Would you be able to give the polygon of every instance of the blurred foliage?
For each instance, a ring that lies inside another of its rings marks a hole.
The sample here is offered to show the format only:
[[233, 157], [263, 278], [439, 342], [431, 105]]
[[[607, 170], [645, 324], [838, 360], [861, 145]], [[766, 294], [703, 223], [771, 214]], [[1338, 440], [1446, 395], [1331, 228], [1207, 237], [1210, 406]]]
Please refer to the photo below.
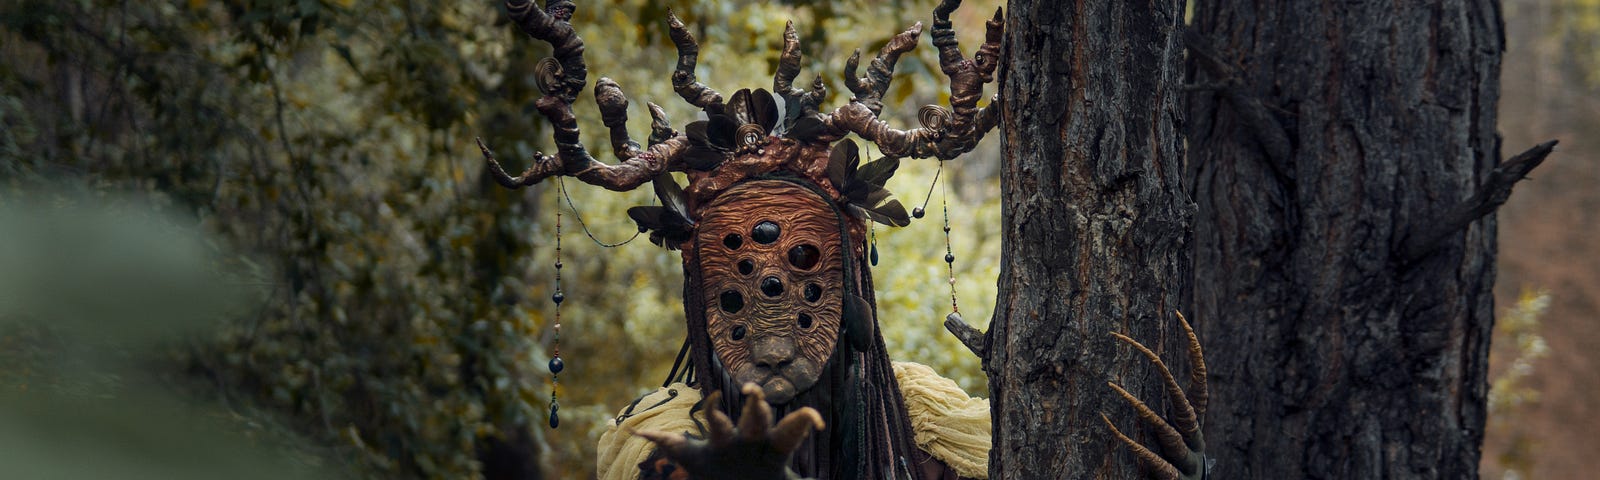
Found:
[[214, 243], [210, 243], [193, 219], [167, 213], [170, 203], [58, 186], [47, 190], [0, 192], [0, 282], [0, 466], [0, 477], [36, 479], [111, 478], [147, 479], [276, 478], [326, 478], [317, 472], [322, 460], [283, 433], [202, 401], [185, 401], [152, 385], [162, 384], [160, 376], [177, 370], [155, 364], [173, 339], [209, 331], [221, 320], [245, 314], [261, 303], [252, 270], [233, 264]]
[[[1541, 333], [1541, 319], [1551, 303], [1551, 296], [1543, 290], [1524, 290], [1515, 304], [1496, 319], [1491, 346], [1491, 355], [1498, 371], [1491, 375], [1488, 403], [1490, 430], [1508, 431], [1509, 427], [1519, 422], [1518, 413], [1531, 407], [1539, 402], [1540, 392], [1528, 382], [1534, 372], [1536, 361], [1548, 355], [1550, 349]], [[1534, 459], [1532, 452], [1538, 445], [1537, 439], [1518, 434], [1504, 443], [1502, 451], [1489, 453], [1495, 456], [1503, 479], [1512, 480], [1523, 478], [1532, 468]]]
[[1538, 18], [1543, 31], [1535, 50], [1552, 52], [1552, 61], [1561, 64], [1569, 74], [1579, 79], [1591, 89], [1600, 89], [1600, 0], [1512, 0], [1505, 5], [1507, 17], [1525, 16]]
[[[558, 187], [554, 181], [513, 193], [488, 182], [471, 138], [480, 136], [513, 164], [552, 144], [531, 103], [537, 96], [529, 70], [549, 49], [515, 32], [496, 3], [321, 0], [195, 0], [168, 2], [0, 0], [0, 182], [12, 204], [72, 184], [86, 204], [119, 204], [108, 192], [130, 192], [155, 204], [144, 208], [195, 219], [203, 235], [125, 245], [137, 261], [118, 277], [65, 269], [36, 277], [8, 274], [0, 298], [50, 298], [36, 289], [104, 276], [121, 283], [72, 285], [71, 309], [28, 314], [74, 319], [113, 340], [157, 341], [168, 336], [113, 327], [115, 317], [167, 309], [208, 321], [166, 361], [117, 360], [94, 365], [168, 365], [186, 391], [195, 390], [238, 430], [261, 437], [304, 436], [303, 463], [354, 468], [350, 475], [381, 478], [459, 478], [538, 471], [553, 478], [587, 478], [603, 420], [662, 380], [682, 340], [680, 258], [645, 242], [602, 250], [567, 223], [561, 429], [543, 427], [551, 389], [544, 364], [554, 339], [548, 321]], [[581, 5], [573, 22], [587, 41], [591, 77], [612, 76], [629, 92], [635, 139], [649, 130], [644, 101], [660, 103], [680, 127], [696, 114], [670, 91], [669, 73], [676, 59], [664, 31], [665, 6], [691, 22], [702, 42], [700, 78], [721, 91], [770, 86], [785, 20], [796, 22], [806, 55], [801, 82], [821, 71], [836, 105], [848, 98], [838, 74], [853, 47], [870, 52], [914, 21], [929, 21], [933, 1], [668, 2], [614, 0]], [[931, 365], [977, 395], [987, 392], [976, 361], [940, 325], [950, 303], [937, 191], [926, 218], [905, 229], [877, 229], [881, 262], [875, 271], [880, 312], [893, 356]], [[969, 321], [981, 325], [991, 311], [998, 265], [997, 141], [990, 141], [946, 170], [961, 305]], [[916, 105], [945, 101], [947, 84], [926, 41], [901, 61], [885, 117], [902, 126], [914, 123]], [[647, 190], [617, 194], [570, 181], [565, 184], [596, 238], [610, 242], [633, 235], [624, 209], [653, 201]], [[5, 355], [31, 360], [0, 362], [0, 388], [37, 396], [39, 384], [122, 378], [122, 373], [41, 374], [27, 365], [67, 364], [74, 354], [7, 349]], [[908, 204], [921, 204], [937, 164], [909, 161], [889, 186]], [[970, 1], [954, 18], [969, 53], [998, 1]], [[134, 238], [87, 230], [57, 232], [61, 253]], [[232, 280], [170, 284], [157, 281], [169, 260], [177, 268], [214, 268]], [[588, 146], [600, 156], [608, 147], [590, 96], [576, 105]], [[55, 333], [8, 326], [0, 345], [38, 345]], [[137, 210], [114, 210], [93, 222], [132, 229], [151, 221]], [[229, 282], [252, 286], [223, 296], [184, 290]], [[101, 292], [132, 303], [94, 302]]]

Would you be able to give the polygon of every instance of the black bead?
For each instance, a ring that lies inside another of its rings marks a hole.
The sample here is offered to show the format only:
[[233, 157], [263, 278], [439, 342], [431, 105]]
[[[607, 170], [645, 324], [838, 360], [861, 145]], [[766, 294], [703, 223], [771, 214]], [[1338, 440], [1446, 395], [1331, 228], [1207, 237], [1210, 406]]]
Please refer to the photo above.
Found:
[[953, 263], [955, 259], [955, 257], [951, 254], [947, 253], [947, 254], [944, 258], [947, 263]]
[[557, 410], [558, 409], [556, 405], [552, 404], [551, 412], [549, 418], [549, 424], [552, 429], [558, 428], [560, 422]]
[[558, 261], [554, 263], [554, 268], [558, 269], [558, 270], [563, 268], [564, 264], [562, 262]]
[[874, 242], [871, 246], [869, 257], [871, 266], [878, 266], [879, 257], [878, 250]]
[[554, 357], [549, 361], [548, 368], [552, 374], [557, 374], [561, 373], [564, 369], [564, 361], [559, 357]]
[[951, 227], [947, 225], [943, 227], [944, 232], [947, 233], [951, 232]]
[[780, 227], [775, 223], [771, 221], [763, 221], [753, 227], [751, 235], [753, 240], [762, 244], [770, 244], [776, 242], [781, 232]]
[[752, 273], [754, 268], [753, 262], [749, 259], [738, 261], [737, 267], [739, 272], [744, 275], [748, 275]]
[[804, 290], [804, 296], [807, 301], [812, 302], [818, 301], [822, 292], [821, 287], [815, 283], [811, 283], [806, 286]]
[[915, 218], [923, 218], [925, 215], [925, 210], [921, 207], [915, 207], [912, 211], [912, 216]]
[[556, 304], [559, 305], [564, 301], [565, 297], [563, 293], [559, 291], [552, 294], [551, 300]]

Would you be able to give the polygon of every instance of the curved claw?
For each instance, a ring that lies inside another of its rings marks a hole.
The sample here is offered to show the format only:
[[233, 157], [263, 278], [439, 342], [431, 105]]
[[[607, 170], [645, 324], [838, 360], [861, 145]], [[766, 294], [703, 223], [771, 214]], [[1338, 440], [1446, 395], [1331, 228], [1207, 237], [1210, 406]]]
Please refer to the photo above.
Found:
[[1106, 384], [1133, 408], [1141, 421], [1151, 428], [1162, 453], [1158, 455], [1124, 435], [1102, 413], [1102, 418], [1118, 439], [1131, 448], [1134, 452], [1153, 472], [1154, 479], [1171, 480], [1204, 478], [1207, 470], [1206, 460], [1203, 453], [1205, 446], [1200, 427], [1199, 415], [1203, 415], [1208, 397], [1206, 389], [1206, 371], [1198, 339], [1188, 322], [1179, 313], [1178, 317], [1188, 340], [1187, 350], [1191, 364], [1191, 390], [1186, 393], [1179, 385], [1167, 366], [1156, 353], [1132, 338], [1115, 332], [1109, 334], [1133, 348], [1148, 359], [1159, 371], [1165, 395], [1172, 406], [1173, 414], [1170, 423], [1142, 401], [1112, 381]]
[[1174, 414], [1173, 423], [1197, 451], [1201, 445], [1194, 445], [1198, 440], [1199, 426], [1198, 419], [1195, 411], [1168, 368], [1154, 352], [1132, 338], [1115, 332], [1111, 332], [1112, 336], [1130, 345], [1150, 360], [1158, 369], [1166, 389], [1166, 393], [1173, 403]]
[[1182, 476], [1173, 465], [1169, 464], [1159, 456], [1124, 434], [1102, 413], [1101, 417], [1105, 424], [1120, 441], [1129, 447], [1146, 467], [1154, 472], [1154, 477], [1158, 480], [1181, 480]]
[[743, 441], [756, 442], [766, 437], [767, 431], [771, 425], [772, 410], [765, 400], [763, 390], [757, 385], [753, 383], [747, 383], [742, 386], [741, 392], [746, 396], [743, 410], [738, 427], [738, 438]]

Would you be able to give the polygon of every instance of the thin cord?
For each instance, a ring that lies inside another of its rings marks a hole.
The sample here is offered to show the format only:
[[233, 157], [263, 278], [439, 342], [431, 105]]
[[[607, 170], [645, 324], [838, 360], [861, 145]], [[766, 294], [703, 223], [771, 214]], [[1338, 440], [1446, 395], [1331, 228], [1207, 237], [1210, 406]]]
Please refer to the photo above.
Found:
[[938, 167], [936, 174], [931, 183], [923, 204], [917, 210], [925, 210], [931, 199], [931, 194], [934, 188], [934, 186], [938, 184], [945, 160], [939, 160]]
[[604, 248], [612, 248], [622, 246], [627, 244], [639, 237], [641, 232], [637, 231], [630, 237], [623, 241], [615, 243], [607, 243], [600, 240], [592, 233], [573, 202], [564, 185], [564, 181], [562, 176], [557, 176], [561, 193], [585, 234], [594, 242], [598, 245]]
[[[944, 224], [943, 229], [945, 235], [947, 271], [949, 278], [952, 313], [959, 313], [956, 291], [956, 280], [953, 268], [954, 259], [950, 234], [951, 230], [948, 203], [948, 182], [939, 184], [941, 191], [941, 202], [943, 209]], [[944, 162], [940, 160], [938, 172], [942, 172]], [[936, 173], [935, 179], [936, 183], [940, 173]], [[931, 187], [929, 193], [931, 197]]]

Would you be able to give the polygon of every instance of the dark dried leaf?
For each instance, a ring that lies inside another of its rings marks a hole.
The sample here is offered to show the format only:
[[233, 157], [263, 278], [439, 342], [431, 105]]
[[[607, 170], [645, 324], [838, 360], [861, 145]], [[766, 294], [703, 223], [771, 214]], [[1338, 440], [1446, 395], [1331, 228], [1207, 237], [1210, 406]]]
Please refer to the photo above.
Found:
[[835, 144], [830, 153], [830, 162], [828, 168], [829, 179], [836, 189], [843, 190], [847, 187], [847, 183], [856, 172], [859, 162], [858, 148], [852, 140], [846, 139]]
[[686, 194], [684, 190], [674, 179], [670, 173], [663, 172], [652, 181], [655, 193], [665, 207], [687, 220], [689, 213]]
[[854, 176], [855, 181], [862, 182], [879, 187], [884, 186], [887, 181], [893, 176], [900, 164], [900, 158], [886, 157], [875, 161], [870, 162], [860, 167]]
[[730, 152], [735, 151], [735, 143], [736, 131], [740, 125], [735, 118], [725, 115], [710, 115], [705, 134], [710, 146], [715, 149]]
[[788, 133], [789, 137], [797, 140], [808, 141], [816, 138], [822, 134], [825, 127], [825, 124], [818, 115], [810, 115], [801, 118], [795, 122], [793, 127]]
[[733, 94], [725, 104], [724, 114], [730, 117], [739, 125], [750, 123], [754, 123], [751, 105], [750, 91], [747, 89], [740, 89]]
[[762, 126], [765, 131], [771, 134], [776, 126], [779, 118], [779, 114], [776, 101], [772, 94], [763, 89], [756, 89], [750, 96], [750, 111], [753, 116], [752, 121]]

